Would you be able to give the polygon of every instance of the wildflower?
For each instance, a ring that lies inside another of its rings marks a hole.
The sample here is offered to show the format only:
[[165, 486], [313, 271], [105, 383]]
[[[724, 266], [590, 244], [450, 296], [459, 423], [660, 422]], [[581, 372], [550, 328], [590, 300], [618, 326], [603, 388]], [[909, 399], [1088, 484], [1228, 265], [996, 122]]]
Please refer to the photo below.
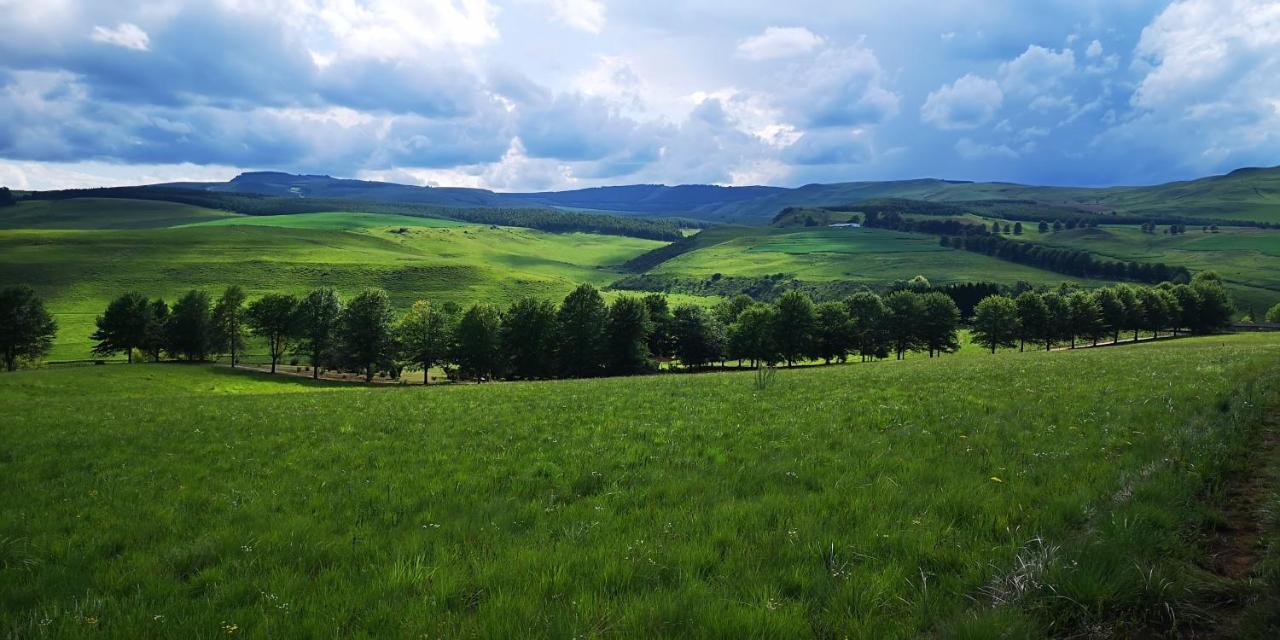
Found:
[[97, 625], [99, 621], [96, 617], [91, 616], [84, 619], [85, 624], [92, 625]]
[[225, 620], [222, 626], [223, 631], [227, 634], [234, 634], [239, 628], [237, 624], [231, 623], [225, 623]]
[[995, 476], [991, 476], [990, 480], [997, 483], [1001, 483], [1005, 482], [1000, 478]]

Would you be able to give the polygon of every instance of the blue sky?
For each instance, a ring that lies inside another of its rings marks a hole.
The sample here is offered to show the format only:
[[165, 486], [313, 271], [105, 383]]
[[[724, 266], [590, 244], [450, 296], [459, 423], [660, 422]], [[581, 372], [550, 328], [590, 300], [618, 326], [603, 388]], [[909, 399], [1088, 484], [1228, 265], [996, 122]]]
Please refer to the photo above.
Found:
[[634, 183], [776, 184], [933, 177], [1072, 185], [1153, 183], [1228, 171], [1239, 166], [1280, 165], [1280, 0], [1072, 0], [903, 0], [891, 2], [560, 0], [0, 0], [0, 185], [39, 189], [230, 177], [244, 169], [272, 169], [413, 183], [517, 191]]

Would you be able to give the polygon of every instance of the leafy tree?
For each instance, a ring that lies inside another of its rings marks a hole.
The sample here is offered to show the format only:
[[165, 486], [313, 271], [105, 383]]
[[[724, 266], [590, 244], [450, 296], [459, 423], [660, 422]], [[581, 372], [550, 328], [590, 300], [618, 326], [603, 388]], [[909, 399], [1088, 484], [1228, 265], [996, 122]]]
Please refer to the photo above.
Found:
[[1016, 222], [1013, 226], [1013, 235], [1023, 235], [1023, 226], [1021, 222]]
[[160, 361], [162, 352], [170, 346], [168, 327], [170, 315], [170, 308], [164, 300], [158, 298], [148, 303], [148, 310], [145, 321], [144, 341], [138, 348], [155, 363]]
[[1067, 298], [1069, 318], [1071, 348], [1075, 348], [1076, 338], [1081, 338], [1092, 341], [1095, 346], [1101, 336], [1105, 334], [1105, 326], [1103, 322], [1102, 309], [1094, 295], [1084, 291], [1076, 291]]
[[213, 334], [210, 297], [204, 291], [192, 290], [182, 296], [173, 306], [166, 324], [167, 346], [166, 350], [175, 355], [180, 355], [189, 361], [201, 361], [206, 359], [211, 350]]
[[0, 187], [0, 207], [5, 207], [14, 205], [17, 201], [16, 198], [8, 187]]
[[588, 377], [598, 375], [603, 368], [605, 355], [604, 342], [607, 313], [605, 303], [597, 290], [589, 284], [583, 284], [566, 297], [557, 315], [557, 353], [560, 371], [569, 377]]
[[774, 327], [773, 343], [780, 358], [790, 367], [797, 361], [814, 354], [815, 333], [817, 318], [815, 306], [808, 295], [800, 291], [791, 290], [779, 297], [775, 304], [776, 312]]
[[151, 308], [148, 300], [139, 293], [129, 292], [110, 302], [104, 313], [95, 319], [96, 329], [90, 338], [98, 343], [93, 348], [94, 355], [107, 356], [122, 352], [126, 353], [128, 362], [133, 363], [132, 351], [136, 348], [141, 348], [146, 341]]
[[410, 366], [421, 369], [423, 373], [423, 385], [429, 384], [430, 367], [446, 362], [451, 352], [452, 340], [450, 323], [446, 317], [425, 300], [417, 300], [401, 319], [396, 328], [397, 341], [400, 347], [401, 358]]
[[298, 311], [299, 303], [298, 299], [292, 295], [278, 294], [269, 294], [249, 304], [246, 317], [251, 330], [257, 335], [267, 340], [271, 364], [271, 373], [275, 373], [278, 361], [287, 350], [291, 341], [299, 332], [300, 319]]
[[1017, 303], [1006, 296], [994, 295], [983, 299], [975, 308], [972, 342], [988, 347], [993, 355], [999, 347], [1012, 347], [1018, 344], [1019, 323]]
[[1280, 303], [1278, 303], [1269, 309], [1264, 316], [1264, 321], [1267, 323], [1276, 324], [1280, 324]]
[[648, 309], [644, 301], [637, 297], [624, 295], [616, 299], [609, 305], [605, 339], [610, 370], [615, 374], [626, 375], [639, 373], [652, 369], [649, 358], [648, 339], [653, 329], [653, 324], [648, 317]]
[[1048, 223], [1044, 221], [1040, 221], [1038, 225], [1038, 230], [1041, 234], [1045, 233], [1049, 231], [1049, 227]]
[[889, 311], [882, 298], [874, 293], [867, 291], [862, 291], [853, 294], [844, 301], [850, 320], [850, 329], [854, 347], [864, 362], [870, 358], [883, 358], [888, 356], [888, 341], [885, 324]]
[[242, 289], [238, 286], [233, 285], [226, 288], [213, 308], [212, 317], [212, 338], [211, 347], [216, 352], [229, 354], [231, 367], [235, 368], [240, 353], [245, 349], [245, 335], [247, 331], [246, 311], [244, 305], [246, 297]]
[[843, 304], [838, 302], [827, 302], [816, 306], [816, 320], [814, 334], [814, 355], [821, 358], [829, 365], [833, 359], [844, 360], [851, 347], [851, 340], [849, 326], [849, 316], [847, 310]]
[[460, 318], [456, 331], [454, 360], [458, 364], [461, 376], [481, 380], [490, 379], [500, 372], [502, 360], [501, 345], [501, 316], [495, 308], [486, 304], [476, 304], [469, 308]]
[[51, 350], [57, 330], [57, 324], [53, 317], [45, 308], [43, 302], [30, 286], [16, 285], [0, 289], [0, 353], [6, 370], [15, 371], [21, 361], [34, 361], [46, 356]]
[[751, 297], [745, 294], [737, 294], [731, 298], [716, 305], [714, 309], [716, 320], [726, 327], [733, 323], [741, 312], [756, 302]]
[[371, 382], [378, 371], [394, 371], [395, 365], [394, 359], [398, 351], [393, 323], [394, 315], [389, 298], [384, 290], [376, 289], [366, 289], [350, 300], [339, 317], [338, 330], [341, 357], [350, 367], [364, 371], [366, 382]]
[[336, 291], [330, 287], [311, 291], [298, 303], [295, 352], [307, 356], [311, 366], [313, 378], [318, 378], [321, 369], [334, 365], [338, 358], [339, 337], [338, 328], [342, 305]]
[[885, 319], [889, 342], [898, 360], [904, 359], [907, 352], [923, 347], [920, 323], [924, 313], [924, 305], [920, 295], [911, 291], [901, 290], [890, 294], [884, 300], [888, 313]]
[[1114, 288], [1107, 287], [1096, 290], [1094, 296], [1099, 308], [1101, 323], [1101, 330], [1111, 336], [1113, 342], [1118, 342], [1120, 332], [1124, 326], [1127, 313], [1123, 300]]
[[776, 350], [773, 343], [773, 326], [776, 320], [775, 308], [770, 305], [756, 303], [745, 309], [738, 316], [734, 323], [728, 327], [728, 351], [731, 357], [748, 360], [753, 368], [764, 364], [771, 364], [777, 360]]
[[666, 297], [661, 294], [653, 293], [646, 295], [643, 299], [647, 308], [649, 317], [653, 325], [648, 341], [649, 352], [653, 357], [658, 358], [666, 357], [672, 355], [672, 329], [673, 317]]
[[940, 292], [933, 292], [921, 295], [922, 313], [919, 319], [919, 336], [923, 345], [931, 356], [954, 352], [960, 348], [957, 332], [960, 324], [960, 312], [958, 307], [950, 296]]
[[1069, 330], [1069, 320], [1070, 314], [1067, 299], [1059, 293], [1049, 291], [1041, 296], [1048, 312], [1048, 323], [1046, 329], [1041, 338], [1044, 342], [1046, 352], [1050, 350], [1054, 342], [1067, 337]]
[[1158, 331], [1168, 324], [1170, 317], [1167, 301], [1154, 289], [1147, 287], [1142, 287], [1135, 290], [1142, 312], [1142, 318], [1140, 328], [1152, 332], [1153, 336], [1158, 337]]
[[1037, 342], [1042, 341], [1053, 332], [1049, 310], [1040, 294], [1031, 290], [1022, 292], [1015, 300], [1018, 324], [1019, 351], [1024, 351], [1026, 342]]
[[1113, 288], [1125, 311], [1123, 322], [1121, 326], [1125, 331], [1132, 330], [1134, 334], [1134, 340], [1138, 340], [1138, 334], [1145, 322], [1145, 316], [1141, 300], [1138, 296], [1135, 288], [1127, 285], [1118, 285]]
[[906, 284], [906, 288], [914, 292], [921, 293], [925, 292], [931, 289], [931, 284], [925, 276], [921, 275], [917, 275], [910, 279]]
[[1171, 292], [1177, 303], [1178, 314], [1171, 324], [1175, 337], [1179, 329], [1184, 328], [1190, 329], [1197, 326], [1202, 300], [1198, 291], [1188, 284], [1178, 284], [1173, 287]]
[[675, 353], [685, 367], [698, 368], [720, 359], [723, 355], [726, 340], [723, 328], [716, 322], [715, 318], [701, 307], [690, 304], [684, 304], [677, 307], [673, 314], [673, 332]]
[[1196, 333], [1208, 333], [1222, 329], [1230, 325], [1232, 316], [1235, 312], [1235, 307], [1229, 295], [1224, 288], [1221, 278], [1214, 272], [1199, 272], [1192, 280], [1191, 285], [1199, 295], [1197, 322], [1192, 328]]
[[508, 370], [512, 376], [524, 379], [546, 378], [554, 373], [552, 356], [555, 348], [556, 328], [556, 306], [551, 302], [530, 297], [518, 300], [510, 306], [503, 318], [501, 341], [502, 351], [506, 357]]

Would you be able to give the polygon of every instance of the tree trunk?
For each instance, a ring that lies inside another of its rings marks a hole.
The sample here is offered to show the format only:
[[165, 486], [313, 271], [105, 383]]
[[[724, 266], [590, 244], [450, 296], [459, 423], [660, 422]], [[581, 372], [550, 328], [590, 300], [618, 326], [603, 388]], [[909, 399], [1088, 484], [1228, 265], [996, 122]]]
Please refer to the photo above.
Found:
[[132, 364], [133, 362], [132, 353], [133, 355], [133, 349], [134, 348], [130, 347], [127, 350], [127, 363]]
[[1019, 352], [1024, 352], [1025, 350], [1025, 346], [1026, 342], [1025, 338], [1021, 338], [1020, 341]]
[[318, 380], [319, 368], [316, 362], [316, 358], [312, 358], [311, 364], [312, 368], [313, 378]]
[[990, 351], [993, 356], [996, 352], [996, 345], [995, 341], [992, 341], [990, 345]]
[[373, 371], [372, 364], [370, 364], [366, 367], [365, 382], [367, 383], [371, 383], [373, 378]]
[[275, 374], [276, 373], [277, 357], [273, 351], [272, 356], [270, 373]]
[[429, 369], [430, 363], [424, 360], [422, 363], [424, 375], [423, 385], [425, 386], [429, 384]]

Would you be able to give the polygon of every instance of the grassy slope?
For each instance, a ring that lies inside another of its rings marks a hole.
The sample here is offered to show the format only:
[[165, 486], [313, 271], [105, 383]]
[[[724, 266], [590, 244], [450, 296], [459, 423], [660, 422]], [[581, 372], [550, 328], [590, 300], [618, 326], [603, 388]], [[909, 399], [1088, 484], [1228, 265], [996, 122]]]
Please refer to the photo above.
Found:
[[1159, 262], [1186, 267], [1194, 271], [1214, 270], [1223, 276], [1242, 311], [1254, 306], [1260, 313], [1280, 301], [1280, 231], [1225, 227], [1218, 234], [1206, 234], [1196, 228], [1182, 235], [1148, 234], [1133, 226], [1105, 226], [1094, 229], [1080, 229], [1040, 234], [1034, 225], [1025, 225], [1024, 239], [1051, 245], [1080, 249], [1113, 259]]
[[272, 216], [237, 216], [183, 226], [262, 226], [293, 229], [331, 230], [340, 231], [375, 228], [421, 227], [430, 228], [442, 228], [467, 226], [466, 223], [451, 220], [398, 215], [342, 211]]
[[805, 281], [847, 280], [870, 282], [889, 282], [922, 275], [937, 283], [976, 281], [1014, 282], [1020, 280], [1043, 284], [1057, 284], [1071, 277], [998, 260], [987, 256], [942, 248], [933, 236], [874, 229], [784, 228], [724, 228], [707, 231], [699, 249], [670, 260], [652, 271], [656, 273], [704, 278], [715, 273], [732, 276], [759, 276], [785, 272]]
[[[1184, 537], [1188, 503], [1217, 472], [1222, 452], [1238, 450], [1280, 358], [1276, 336], [1256, 335], [1183, 340], [1138, 347], [935, 361], [925, 360], [779, 372], [768, 390], [757, 391], [750, 373], [408, 389], [325, 388], [173, 364], [34, 370], [0, 377], [0, 402], [25, 419], [0, 422], [0, 470], [9, 488], [0, 494], [0, 627], [15, 635], [210, 636], [229, 630], [262, 637], [445, 636], [913, 637], [940, 624], [963, 635], [1017, 628], [1027, 637], [1042, 636], [1047, 619], [1097, 629], [1182, 596], [1187, 578], [1177, 567], [1199, 553]], [[1037, 537], [1056, 550], [1040, 571], [1009, 574]], [[991, 596], [1008, 597], [1011, 574], [1050, 585], [992, 609]]]
[[16, 230], [0, 232], [0, 284], [27, 283], [37, 288], [57, 317], [62, 329], [52, 360], [88, 358], [93, 321], [111, 297], [132, 289], [173, 300], [191, 287], [203, 288], [215, 294], [228, 284], [241, 284], [251, 296], [272, 291], [302, 293], [317, 286], [333, 286], [348, 295], [370, 285], [386, 288], [397, 305], [406, 306], [418, 297], [469, 304], [481, 300], [503, 305], [522, 295], [560, 297], [583, 281], [604, 285], [618, 276], [609, 268], [662, 243], [616, 236], [547, 233], [524, 229], [452, 225], [432, 229], [436, 221], [396, 216], [355, 216], [355, 223], [343, 221], [342, 214], [304, 214], [251, 219], [250, 224], [216, 224], [152, 230]]
[[0, 229], [130, 229], [159, 228], [207, 221], [237, 219], [243, 216], [223, 211], [161, 201], [80, 198], [60, 201], [40, 201], [24, 202], [12, 207], [0, 208]]

